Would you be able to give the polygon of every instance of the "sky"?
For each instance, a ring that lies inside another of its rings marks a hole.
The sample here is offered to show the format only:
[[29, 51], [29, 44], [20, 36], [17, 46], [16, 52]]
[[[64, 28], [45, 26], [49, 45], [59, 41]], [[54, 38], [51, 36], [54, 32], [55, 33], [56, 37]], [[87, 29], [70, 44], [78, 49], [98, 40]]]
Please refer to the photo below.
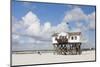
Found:
[[83, 47], [95, 47], [95, 22], [95, 8], [96, 10], [95, 6], [85, 5], [81, 5], [63, 4], [51, 3], [33, 2], [29, 2], [17, 1], [13, 0], [12, 3], [12, 36], [12, 50], [28, 50], [45, 49], [51, 49], [53, 48], [51, 39], [51, 35], [56, 32], [73, 32], [82, 32], [82, 37], [83, 35], [84, 42], [82, 46]]

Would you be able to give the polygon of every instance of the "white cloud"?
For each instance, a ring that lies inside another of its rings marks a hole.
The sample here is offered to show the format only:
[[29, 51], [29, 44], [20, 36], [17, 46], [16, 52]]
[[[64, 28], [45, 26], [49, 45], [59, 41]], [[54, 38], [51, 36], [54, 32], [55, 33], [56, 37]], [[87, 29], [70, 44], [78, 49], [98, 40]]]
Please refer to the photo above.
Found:
[[12, 36], [14, 40], [15, 40], [19, 39], [19, 35], [14, 35]]
[[[84, 13], [82, 9], [78, 7], [76, 7], [71, 10], [66, 12], [65, 16], [63, 20], [65, 22], [71, 23], [69, 22], [74, 21], [76, 26], [75, 28], [72, 27], [71, 31], [78, 31], [82, 32], [83, 37], [82, 38], [82, 42], [83, 40], [86, 45], [83, 47], [90, 47], [96, 44], [91, 44], [90, 45], [91, 41], [89, 38], [88, 34], [86, 32], [92, 29], [93, 30], [95, 31], [95, 11], [90, 14], [88, 14], [88, 15]], [[83, 19], [83, 23], [82, 21]], [[89, 32], [89, 34], [90, 34], [90, 33]], [[94, 38], [94, 40], [95, 40], [95, 39]]]
[[[56, 26], [51, 26], [51, 23], [49, 22], [45, 22], [44, 25], [40, 25], [40, 21], [37, 16], [33, 13], [32, 12], [28, 12], [23, 18], [24, 25], [28, 27], [27, 28], [26, 30], [28, 33], [29, 34], [40, 36], [40, 35], [43, 36], [44, 34], [47, 35], [51, 36], [50, 35], [54, 32], [56, 32], [67, 31], [68, 27], [66, 23], [62, 22]], [[48, 36], [47, 36], [47, 37], [48, 37]]]
[[[76, 28], [72, 29], [72, 31], [86, 31], [91, 30], [89, 29], [95, 30], [95, 10], [93, 13], [89, 14], [85, 14], [81, 8], [77, 7], [74, 8], [69, 11], [67, 11], [63, 20], [63, 22], [71, 23], [70, 22], [72, 21], [76, 23]], [[83, 21], [83, 23], [85, 22], [85, 24], [84, 24], [83, 25], [81, 21]]]
[[47, 31], [51, 29], [51, 25], [50, 22], [46, 22], [43, 27], [43, 32], [48, 32], [50, 31]]
[[95, 16], [95, 12], [94, 12], [88, 15], [88, 17], [90, 22], [89, 23], [89, 29], [95, 29], [95, 20], [96, 20]]
[[[88, 15], [83, 12], [83, 10], [80, 8], [78, 7], [73, 8], [72, 10], [66, 12], [65, 16], [63, 20], [64, 22], [71, 22], [72, 21], [76, 22], [80, 24], [81, 22], [79, 21], [84, 20], [85, 22], [87, 22], [88, 25], [86, 26], [87, 27], [87, 29], [95, 29], [95, 12], [92, 13], [90, 14], [88, 14]], [[82, 26], [82, 25], [81, 26]], [[81, 27], [82, 28], [82, 27]]]
[[68, 22], [73, 21], [77, 21], [82, 20], [87, 18], [86, 14], [82, 11], [82, 9], [78, 7], [75, 7], [75, 8], [69, 11], [67, 11], [65, 16], [63, 20], [63, 21]]
[[55, 31], [60, 32], [67, 32], [68, 30], [68, 25], [66, 23], [62, 22], [61, 23], [57, 25], [57, 30]]
[[40, 20], [38, 18], [35, 14], [30, 11], [23, 17], [22, 18], [24, 23], [29, 26], [33, 23], [39, 23]]
[[[68, 27], [66, 23], [62, 22], [59, 24], [55, 26], [52, 26], [50, 22], [45, 22], [44, 24], [40, 24], [40, 21], [36, 14], [35, 14], [30, 11], [31, 12], [28, 12], [23, 18], [22, 16], [22, 20], [18, 21], [16, 21], [16, 24], [14, 20], [13, 22], [15, 23], [11, 26], [14, 26], [12, 28], [14, 29], [13, 33], [26, 34], [30, 36], [30, 35], [33, 36], [34, 41], [35, 39], [34, 43], [37, 44], [41, 44], [39, 43], [43, 44], [47, 42], [45, 42], [45, 39], [50, 46], [51, 36], [54, 32], [68, 31]], [[19, 43], [20, 42], [23, 42], [24, 40], [22, 41], [20, 41], [21, 40], [19, 37]], [[25, 42], [32, 42], [30, 41], [26, 41], [26, 39]], [[22, 31], [24, 32], [21, 32]]]
[[[14, 16], [12, 16], [12, 32], [16, 33], [15, 32], [21, 32], [20, 30], [22, 30], [23, 29], [24, 30], [24, 26], [23, 26], [24, 25], [22, 20], [19, 21]], [[23, 32], [23, 31], [22, 31]]]

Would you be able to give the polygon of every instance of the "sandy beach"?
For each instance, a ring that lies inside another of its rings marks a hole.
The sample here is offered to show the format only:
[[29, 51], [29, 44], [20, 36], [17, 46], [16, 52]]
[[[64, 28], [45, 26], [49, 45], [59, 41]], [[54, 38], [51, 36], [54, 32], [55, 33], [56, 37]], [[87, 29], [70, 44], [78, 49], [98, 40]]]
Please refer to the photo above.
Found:
[[58, 55], [51, 53], [44, 53], [40, 55], [38, 54], [12, 54], [12, 63], [13, 67], [15, 65], [24, 65], [35, 64], [39, 64], [52, 63], [66, 62], [71, 62], [84, 61], [94, 61], [95, 59], [95, 51], [83, 51], [81, 55]]

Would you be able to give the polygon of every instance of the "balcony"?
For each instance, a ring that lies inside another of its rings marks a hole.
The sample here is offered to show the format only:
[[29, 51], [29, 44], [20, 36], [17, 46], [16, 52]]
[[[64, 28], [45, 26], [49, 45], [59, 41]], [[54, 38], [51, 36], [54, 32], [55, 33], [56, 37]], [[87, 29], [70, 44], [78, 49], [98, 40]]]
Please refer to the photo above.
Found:
[[64, 44], [68, 43], [68, 40], [66, 36], [61, 36], [58, 38], [56, 37], [57, 42], [60, 44]]

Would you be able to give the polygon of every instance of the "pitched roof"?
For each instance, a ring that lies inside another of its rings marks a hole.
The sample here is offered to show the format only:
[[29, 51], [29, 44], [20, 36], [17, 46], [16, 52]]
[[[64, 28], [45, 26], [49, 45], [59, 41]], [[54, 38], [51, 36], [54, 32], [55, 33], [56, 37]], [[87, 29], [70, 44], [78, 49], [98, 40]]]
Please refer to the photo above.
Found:
[[[69, 34], [67, 35], [81, 35], [81, 32], [65, 32]], [[61, 33], [55, 33], [51, 36], [59, 36], [57, 35]]]
[[82, 33], [80, 32], [68, 32], [69, 35], [80, 35]]

